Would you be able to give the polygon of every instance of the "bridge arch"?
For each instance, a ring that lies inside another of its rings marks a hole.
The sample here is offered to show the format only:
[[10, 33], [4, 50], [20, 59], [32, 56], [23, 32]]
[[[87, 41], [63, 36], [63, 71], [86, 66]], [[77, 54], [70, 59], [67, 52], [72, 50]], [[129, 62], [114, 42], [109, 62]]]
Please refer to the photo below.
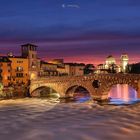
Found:
[[86, 95], [91, 96], [90, 90], [87, 86], [76, 84], [74, 85], [72, 85], [66, 88], [65, 93], [65, 97], [74, 97], [74, 94], [75, 96], [78, 91], [80, 94], [80, 92]]
[[134, 89], [137, 93], [138, 94], [139, 94], [138, 91], [138, 82], [134, 80], [125, 78], [119, 79], [121, 78], [117, 78], [113, 79], [112, 77], [112, 79], [104, 81], [102, 84], [102, 88], [101, 86], [102, 90], [102, 93], [108, 97], [108, 95], [112, 88], [116, 85], [124, 85], [125, 84]]
[[132, 101], [137, 100], [138, 96], [138, 91], [134, 88], [131, 86], [127, 84], [116, 84], [118, 85], [114, 85], [110, 90], [108, 93], [108, 97], [112, 99], [123, 101]]
[[58, 97], [60, 97], [60, 93], [54, 88], [49, 86], [43, 85], [44, 86], [40, 86], [36, 88], [30, 93], [32, 97], [48, 97], [53, 94], [57, 94]]
[[137, 91], [138, 89], [138, 87], [137, 83], [127, 80], [123, 80], [125, 79], [121, 80], [123, 79], [120, 80], [112, 81], [109, 83], [108, 90], [109, 90], [114, 86], [119, 84], [122, 85], [126, 84], [131, 87]]

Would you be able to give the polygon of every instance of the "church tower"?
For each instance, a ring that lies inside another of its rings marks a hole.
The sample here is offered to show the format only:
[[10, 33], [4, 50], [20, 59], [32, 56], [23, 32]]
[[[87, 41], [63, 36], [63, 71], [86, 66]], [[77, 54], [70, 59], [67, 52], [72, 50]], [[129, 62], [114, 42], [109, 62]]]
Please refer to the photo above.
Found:
[[126, 68], [128, 64], [129, 60], [129, 58], [127, 54], [122, 54], [121, 57], [121, 61], [120, 59], [121, 63], [121, 70], [124, 74], [126, 72]]

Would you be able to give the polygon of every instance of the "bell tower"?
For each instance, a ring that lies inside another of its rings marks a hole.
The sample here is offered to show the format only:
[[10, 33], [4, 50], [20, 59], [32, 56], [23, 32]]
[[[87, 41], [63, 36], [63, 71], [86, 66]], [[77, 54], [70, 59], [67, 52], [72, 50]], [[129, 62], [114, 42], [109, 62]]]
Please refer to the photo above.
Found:
[[121, 57], [121, 70], [124, 74], [126, 72], [126, 68], [128, 64], [129, 60], [129, 58], [127, 54], [122, 54]]

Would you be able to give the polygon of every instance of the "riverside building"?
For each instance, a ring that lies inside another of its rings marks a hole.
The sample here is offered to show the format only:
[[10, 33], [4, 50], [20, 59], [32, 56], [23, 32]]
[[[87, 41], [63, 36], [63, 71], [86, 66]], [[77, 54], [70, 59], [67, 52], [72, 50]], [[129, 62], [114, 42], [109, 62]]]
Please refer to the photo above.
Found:
[[0, 81], [3, 85], [4, 86], [9, 86], [11, 83], [11, 62], [9, 58], [5, 56], [0, 56]]

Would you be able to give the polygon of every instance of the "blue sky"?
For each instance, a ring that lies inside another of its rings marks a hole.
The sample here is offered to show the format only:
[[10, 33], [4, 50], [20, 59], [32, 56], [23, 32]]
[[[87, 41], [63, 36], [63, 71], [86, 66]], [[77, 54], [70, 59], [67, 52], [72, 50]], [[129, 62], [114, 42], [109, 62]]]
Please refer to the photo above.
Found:
[[[76, 61], [87, 62], [87, 61], [95, 63], [98, 62], [102, 62], [105, 57], [111, 53], [117, 57], [124, 52], [129, 54], [133, 61], [139, 61], [138, 53], [140, 50], [140, 0], [23, 0], [25, 1], [17, 0], [0, 0], [0, 46], [1, 50], [0, 53], [5, 53], [8, 51], [12, 51], [18, 54], [20, 50], [20, 45], [26, 43], [30, 42], [39, 45], [39, 55], [44, 57], [48, 59], [59, 57], [64, 58], [68, 61]], [[73, 5], [76, 5], [80, 8], [77, 8]], [[65, 3], [65, 7], [61, 6]], [[86, 61], [82, 58], [86, 58]]]

